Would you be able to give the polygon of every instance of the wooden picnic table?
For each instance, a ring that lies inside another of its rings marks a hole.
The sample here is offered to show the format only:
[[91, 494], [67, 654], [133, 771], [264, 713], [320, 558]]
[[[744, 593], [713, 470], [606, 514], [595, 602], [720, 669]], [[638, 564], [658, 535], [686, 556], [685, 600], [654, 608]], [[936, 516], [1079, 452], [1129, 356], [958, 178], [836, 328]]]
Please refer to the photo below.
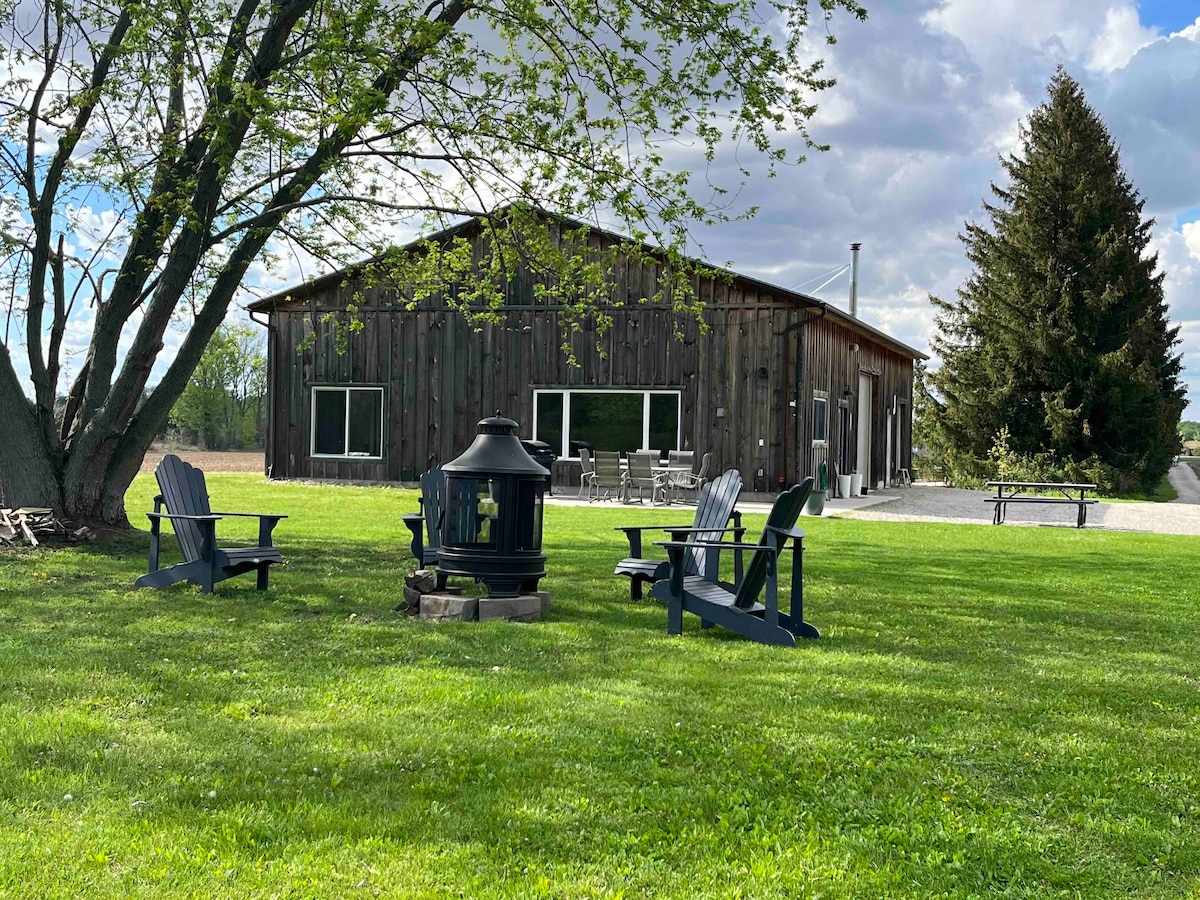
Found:
[[[1009, 503], [1034, 503], [1073, 504], [1077, 506], [1077, 528], [1082, 528], [1086, 522], [1087, 507], [1096, 503], [1096, 499], [1086, 499], [1086, 491], [1097, 489], [1097, 484], [1088, 483], [1026, 482], [1028, 481], [989, 481], [985, 484], [990, 488], [996, 488], [996, 496], [988, 498], [984, 501], [995, 504], [992, 524], [1001, 524], [1005, 521], [1006, 508]], [[1029, 493], [1038, 491], [1047, 492], [1057, 492], [1058, 496], [1047, 496]]]

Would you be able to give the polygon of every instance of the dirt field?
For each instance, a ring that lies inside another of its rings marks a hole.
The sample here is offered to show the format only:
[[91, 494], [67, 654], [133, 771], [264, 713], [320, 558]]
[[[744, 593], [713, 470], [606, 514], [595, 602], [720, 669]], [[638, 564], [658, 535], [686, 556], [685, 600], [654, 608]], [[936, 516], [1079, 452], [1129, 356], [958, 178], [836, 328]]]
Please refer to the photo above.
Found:
[[207, 472], [218, 473], [244, 472], [260, 474], [264, 474], [264, 454], [259, 451], [243, 452], [239, 451], [219, 452], [199, 451], [169, 451], [158, 448], [151, 448], [147, 453], [140, 471], [145, 472], [152, 472], [165, 453], [173, 452], [181, 459]]

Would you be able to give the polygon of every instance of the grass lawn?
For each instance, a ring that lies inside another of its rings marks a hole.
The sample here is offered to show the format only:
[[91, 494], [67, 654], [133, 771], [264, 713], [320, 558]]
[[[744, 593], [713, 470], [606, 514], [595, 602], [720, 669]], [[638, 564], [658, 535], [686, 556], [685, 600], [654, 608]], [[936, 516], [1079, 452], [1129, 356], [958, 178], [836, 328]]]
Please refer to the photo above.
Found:
[[1112, 496], [1106, 495], [1098, 495], [1107, 502], [1138, 501], [1157, 502], [1164, 503], [1173, 501], [1178, 498], [1178, 492], [1171, 484], [1168, 476], [1164, 475], [1154, 492], [1148, 494], [1140, 492], [1129, 492], [1117, 494]]
[[[689, 619], [683, 638], [667, 638], [662, 607], [628, 602], [628, 583], [609, 574], [624, 548], [612, 525], [680, 518], [671, 511], [548, 508], [546, 530], [555, 610], [542, 624], [430, 625], [392, 611], [409, 560], [399, 514], [417, 507], [412, 491], [268, 484], [253, 475], [209, 475], [217, 508], [291, 513], [275, 533], [287, 559], [265, 595], [244, 575], [205, 598], [192, 588], [132, 592], [149, 540], [143, 531], [111, 544], [0, 557], [0, 897], [774, 898], [1195, 896], [1200, 888], [1200, 541], [1088, 530], [807, 520], [807, 616], [825, 635], [789, 651], [763, 647]], [[128, 498], [132, 519], [151, 506], [152, 476], [140, 476]], [[250, 535], [255, 521], [225, 520], [219, 533]]]

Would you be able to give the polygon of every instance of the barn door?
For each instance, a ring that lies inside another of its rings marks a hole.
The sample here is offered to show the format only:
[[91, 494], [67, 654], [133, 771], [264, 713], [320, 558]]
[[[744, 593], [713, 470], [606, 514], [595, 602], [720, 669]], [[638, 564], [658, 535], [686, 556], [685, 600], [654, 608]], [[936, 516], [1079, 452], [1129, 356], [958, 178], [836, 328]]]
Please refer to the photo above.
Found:
[[862, 485], [873, 486], [871, 478], [872, 416], [874, 380], [870, 374], [860, 372], [859, 380], [857, 453], [857, 470], [862, 477]]

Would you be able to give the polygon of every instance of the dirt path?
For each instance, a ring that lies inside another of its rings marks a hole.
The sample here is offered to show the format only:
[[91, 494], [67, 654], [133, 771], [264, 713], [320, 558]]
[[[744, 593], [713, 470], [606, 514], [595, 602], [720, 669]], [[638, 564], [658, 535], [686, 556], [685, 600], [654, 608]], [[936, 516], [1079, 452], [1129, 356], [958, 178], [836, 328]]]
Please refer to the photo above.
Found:
[[1168, 473], [1169, 481], [1178, 493], [1178, 497], [1171, 503], [1200, 504], [1200, 479], [1190, 465], [1186, 463], [1176, 463]]
[[181, 459], [201, 469], [207, 473], [250, 473], [263, 474], [265, 470], [264, 453], [260, 451], [227, 451], [223, 452], [201, 451], [169, 451], [153, 447], [146, 455], [141, 467], [140, 472], [153, 472], [158, 463], [167, 452], [173, 452]]

